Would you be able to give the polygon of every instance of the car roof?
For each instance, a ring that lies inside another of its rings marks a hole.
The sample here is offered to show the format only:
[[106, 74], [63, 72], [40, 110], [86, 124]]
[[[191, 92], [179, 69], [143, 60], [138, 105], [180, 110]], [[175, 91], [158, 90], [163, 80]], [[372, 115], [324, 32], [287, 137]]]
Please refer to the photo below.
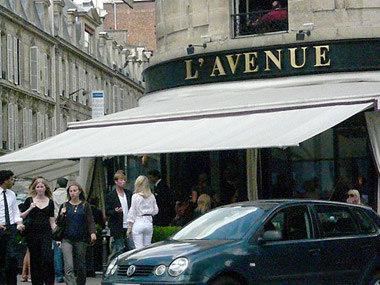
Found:
[[341, 202], [340, 202], [321, 200], [296, 199], [274, 199], [272, 200], [260, 200], [240, 202], [224, 206], [224, 207], [245, 206], [255, 206], [264, 209], [265, 211], [278, 206], [289, 205], [305, 204], [328, 205], [335, 205], [355, 207], [363, 208], [369, 210], [367, 209], [373, 210], [367, 206], [363, 205], [352, 204]]

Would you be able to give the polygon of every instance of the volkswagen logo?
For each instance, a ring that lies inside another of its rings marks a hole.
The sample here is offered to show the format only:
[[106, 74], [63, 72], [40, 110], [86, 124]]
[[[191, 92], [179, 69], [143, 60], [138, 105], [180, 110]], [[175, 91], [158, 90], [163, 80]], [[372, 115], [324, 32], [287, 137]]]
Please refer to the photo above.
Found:
[[132, 265], [127, 269], [127, 276], [132, 276], [134, 273], [136, 269], [136, 266]]

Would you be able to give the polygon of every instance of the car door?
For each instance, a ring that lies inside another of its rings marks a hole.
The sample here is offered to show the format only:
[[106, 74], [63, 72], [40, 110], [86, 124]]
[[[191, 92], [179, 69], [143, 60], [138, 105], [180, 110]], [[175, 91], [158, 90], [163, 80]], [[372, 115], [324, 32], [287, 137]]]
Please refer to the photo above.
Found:
[[325, 275], [331, 283], [342, 282], [346, 284], [356, 284], [374, 256], [373, 251], [375, 248], [377, 228], [366, 214], [359, 208], [350, 208], [349, 206], [331, 205], [314, 205], [316, 211], [321, 235], [322, 249], [321, 255], [323, 262]]
[[293, 283], [302, 284], [312, 284], [317, 282], [320, 269], [320, 242], [314, 238], [314, 233], [311, 216], [307, 205], [299, 205], [295, 206], [289, 206], [275, 213], [263, 226], [260, 234], [263, 236], [265, 232], [274, 230], [282, 235], [281, 240], [273, 241], [260, 241], [259, 239], [252, 256], [252, 261], [256, 266], [252, 269], [258, 278], [260, 284], [280, 284], [285, 283], [289, 284]]

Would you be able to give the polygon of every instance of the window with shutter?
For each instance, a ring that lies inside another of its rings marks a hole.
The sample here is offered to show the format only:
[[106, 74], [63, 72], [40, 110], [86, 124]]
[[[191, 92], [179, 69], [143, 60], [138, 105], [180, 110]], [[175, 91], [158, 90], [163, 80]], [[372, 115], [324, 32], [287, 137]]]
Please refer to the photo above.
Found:
[[117, 108], [116, 106], [117, 92], [117, 86], [115, 85], [113, 86], [112, 101], [112, 106], [113, 104], [112, 112], [115, 113]]
[[34, 91], [39, 92], [40, 88], [40, 84], [39, 79], [40, 81], [39, 74], [39, 54], [38, 47], [36, 46], [34, 46], [30, 48], [30, 73], [31, 79], [30, 77], [31, 83], [31, 89]]
[[18, 106], [16, 105], [13, 106], [14, 112], [14, 146], [16, 150], [19, 149], [19, 129], [18, 112]]
[[41, 140], [41, 113], [39, 112], [37, 112], [36, 123], [36, 134], [37, 136], [36, 135], [37, 142]]
[[3, 78], [3, 59], [2, 44], [2, 43], [3, 36], [0, 30], [0, 78]]
[[8, 149], [10, 150], [14, 150], [14, 118], [13, 105], [14, 104], [10, 103], [8, 105]]
[[124, 110], [124, 89], [120, 89], [120, 110]]
[[49, 136], [49, 118], [47, 114], [46, 113], [44, 118], [45, 128], [45, 138], [48, 138]]
[[68, 98], [69, 98], [70, 89], [69, 72], [69, 63], [67, 59], [65, 61], [65, 75], [66, 73], [65, 79], [65, 83], [66, 87], [65, 90], [65, 97]]
[[1, 100], [0, 102], [0, 148], [3, 148], [3, 143], [2, 145], [3, 137], [3, 106]]
[[49, 86], [48, 81], [49, 83], [48, 64], [48, 58], [47, 54], [44, 53], [44, 92], [45, 96], [48, 96], [49, 94]]
[[23, 108], [23, 146], [27, 146], [28, 144], [28, 131], [29, 127], [28, 122], [28, 112], [27, 108]]
[[[76, 64], [72, 64], [72, 87], [71, 92], [73, 92], [77, 90], [77, 84], [76, 86], [77, 81], [76, 72], [77, 74], [77, 69], [75, 65]], [[73, 100], [76, 101], [76, 94], [73, 95]]]
[[13, 44], [13, 39], [11, 35], [7, 35], [7, 75], [8, 75], [7, 79], [12, 82], [13, 82]]
[[65, 131], [64, 118], [63, 114], [60, 114], [60, 133], [64, 132]]
[[59, 83], [59, 89], [58, 93], [59, 95], [63, 95], [63, 91], [64, 89], [63, 84], [64, 78], [63, 67], [63, 63], [61, 59], [61, 56], [59, 56], [58, 61], [58, 71], [59, 75], [58, 73]]
[[55, 136], [57, 134], [56, 129], [56, 118], [54, 115], [52, 118], [52, 136]]
[[14, 83], [18, 85], [19, 83], [19, 39], [15, 38], [14, 39], [14, 44], [13, 48], [14, 54], [14, 60], [13, 64], [14, 72]]
[[28, 117], [29, 128], [28, 132], [29, 136], [29, 140], [28, 144], [30, 144], [34, 142], [33, 137], [33, 111], [31, 110], [29, 110], [29, 119]]

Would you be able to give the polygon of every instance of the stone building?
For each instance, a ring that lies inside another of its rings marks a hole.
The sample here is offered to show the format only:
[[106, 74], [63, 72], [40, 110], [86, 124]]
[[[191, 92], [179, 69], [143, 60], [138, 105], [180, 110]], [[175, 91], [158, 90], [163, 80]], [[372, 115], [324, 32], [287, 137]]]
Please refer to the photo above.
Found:
[[[0, 50], [1, 123], [0, 136], [2, 138], [1, 153], [15, 150], [65, 131], [69, 122], [86, 120], [92, 118], [92, 108], [91, 91], [104, 90], [104, 113], [109, 114], [134, 107], [144, 91], [141, 70], [148, 60], [143, 49], [136, 53], [136, 47], [130, 49], [114, 41], [102, 29], [104, 18], [100, 17], [90, 1], [84, 1], [82, 5], [77, 5], [68, 0], [23, 0], [19, 1], [1, 0], [0, 5], [0, 31], [1, 35]], [[135, 65], [131, 58], [140, 58], [140, 63]]]

